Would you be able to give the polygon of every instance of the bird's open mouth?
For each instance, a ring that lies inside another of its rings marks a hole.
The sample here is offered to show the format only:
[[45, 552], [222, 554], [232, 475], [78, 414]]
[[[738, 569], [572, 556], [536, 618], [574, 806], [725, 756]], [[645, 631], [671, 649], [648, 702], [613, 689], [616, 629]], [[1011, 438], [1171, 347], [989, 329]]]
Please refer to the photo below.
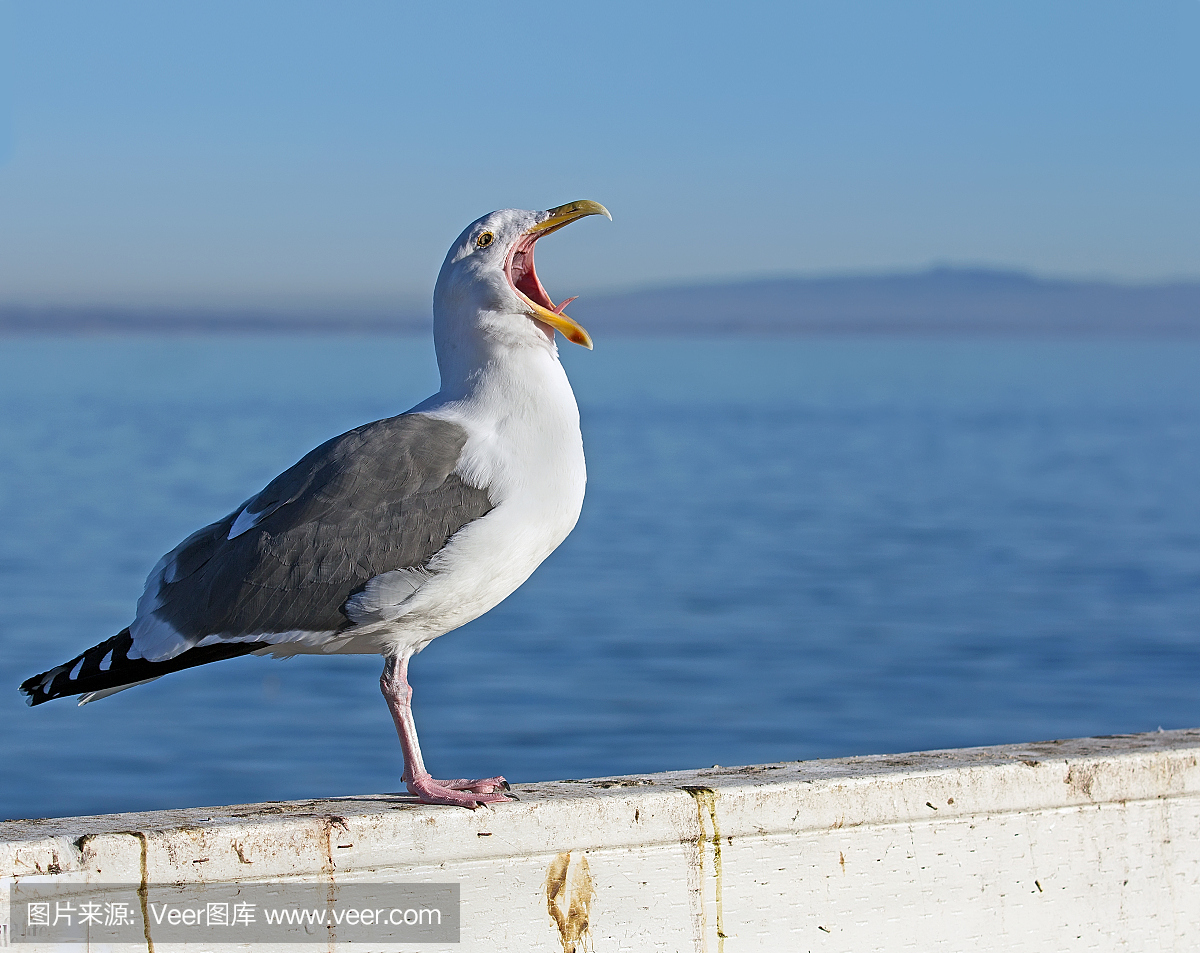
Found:
[[562, 310], [574, 297], [567, 299], [557, 307], [549, 296], [536, 273], [534, 263], [534, 253], [536, 240], [547, 232], [530, 234], [526, 233], [514, 245], [507, 262], [507, 274], [514, 288], [528, 301], [560, 315]]
[[592, 344], [590, 336], [584, 328], [562, 311], [576, 297], [570, 297], [556, 306], [537, 276], [534, 265], [534, 246], [538, 239], [580, 218], [595, 214], [602, 214], [611, 219], [611, 215], [598, 203], [586, 200], [571, 203], [547, 211], [545, 220], [529, 229], [512, 246], [505, 266], [506, 274], [514, 290], [530, 308], [531, 317], [550, 328], [558, 330], [569, 340], [591, 350]]

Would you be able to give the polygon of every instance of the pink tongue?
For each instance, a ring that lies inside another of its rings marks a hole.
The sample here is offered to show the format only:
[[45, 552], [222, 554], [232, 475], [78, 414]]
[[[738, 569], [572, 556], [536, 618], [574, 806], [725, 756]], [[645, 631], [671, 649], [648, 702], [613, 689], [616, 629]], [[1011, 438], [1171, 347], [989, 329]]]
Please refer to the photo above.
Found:
[[567, 299], [566, 299], [553, 309], [555, 314], [561, 314], [567, 305], [576, 300], [578, 296], [573, 296]]

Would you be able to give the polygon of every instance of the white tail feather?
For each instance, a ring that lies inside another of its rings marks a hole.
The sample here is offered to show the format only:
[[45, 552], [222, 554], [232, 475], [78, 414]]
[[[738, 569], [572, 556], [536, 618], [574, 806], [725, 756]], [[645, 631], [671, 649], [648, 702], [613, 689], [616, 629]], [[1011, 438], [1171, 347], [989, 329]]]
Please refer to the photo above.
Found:
[[144, 685], [156, 680], [163, 676], [155, 676], [151, 678], [126, 684], [119, 686], [88, 693], [82, 695], [79, 700], [78, 705], [81, 706], [97, 700], [140, 685]]

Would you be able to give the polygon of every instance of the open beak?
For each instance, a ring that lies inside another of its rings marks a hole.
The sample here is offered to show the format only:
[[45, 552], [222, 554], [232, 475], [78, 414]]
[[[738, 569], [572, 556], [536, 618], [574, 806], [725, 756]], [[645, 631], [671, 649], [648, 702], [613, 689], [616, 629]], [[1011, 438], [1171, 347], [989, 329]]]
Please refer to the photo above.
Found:
[[513, 245], [506, 263], [506, 274], [515, 292], [529, 307], [531, 316], [563, 334], [566, 339], [592, 350], [592, 340], [586, 330], [562, 311], [575, 297], [568, 298], [556, 306], [542, 285], [534, 269], [534, 245], [538, 239], [570, 223], [586, 216], [599, 214], [611, 219], [610, 213], [601, 204], [584, 199], [545, 211], [546, 218], [526, 231]]

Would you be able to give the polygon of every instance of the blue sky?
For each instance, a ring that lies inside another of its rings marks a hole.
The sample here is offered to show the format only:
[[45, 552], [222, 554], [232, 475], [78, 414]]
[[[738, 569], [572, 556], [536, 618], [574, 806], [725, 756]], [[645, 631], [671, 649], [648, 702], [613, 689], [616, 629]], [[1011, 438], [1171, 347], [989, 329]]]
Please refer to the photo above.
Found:
[[426, 301], [444, 251], [466, 222], [498, 206], [545, 207], [582, 197], [603, 201], [616, 221], [588, 220], [539, 245], [539, 269], [554, 295], [699, 279], [915, 268], [945, 262], [1021, 267], [1044, 273], [1146, 280], [1200, 275], [1200, 2], [621, 3], [76, 3], [43, 1], [0, 4], [5, 120], [0, 135], [0, 302], [371, 308], [395, 302]]

